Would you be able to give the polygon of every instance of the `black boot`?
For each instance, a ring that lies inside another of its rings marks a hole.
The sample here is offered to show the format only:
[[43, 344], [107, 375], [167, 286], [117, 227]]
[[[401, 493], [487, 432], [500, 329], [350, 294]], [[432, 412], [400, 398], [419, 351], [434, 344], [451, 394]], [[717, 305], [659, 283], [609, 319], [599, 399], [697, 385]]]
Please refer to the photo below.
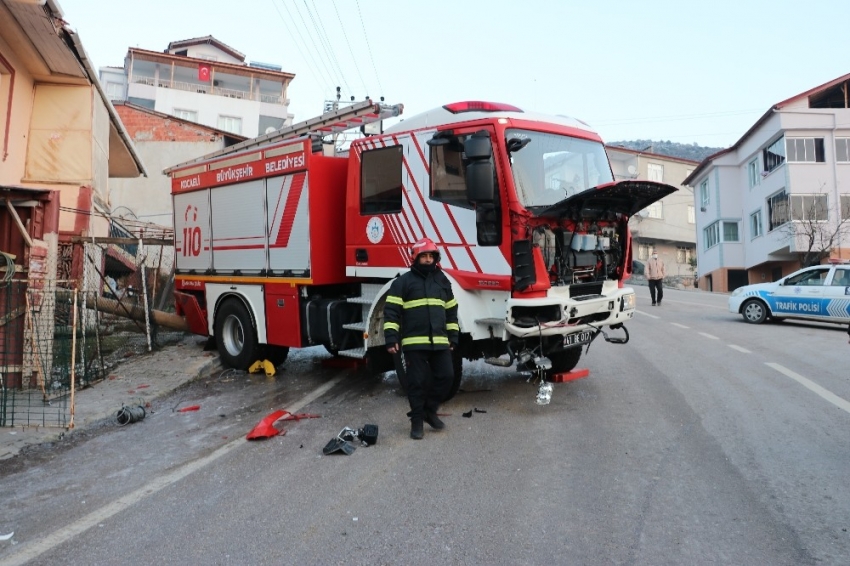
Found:
[[424, 436], [423, 418], [420, 417], [416, 418], [411, 418], [411, 428], [410, 437], [413, 439], [422, 439]]
[[432, 428], [437, 430], [441, 430], [445, 428], [445, 423], [441, 420], [439, 418], [435, 412], [426, 412], [424, 419]]

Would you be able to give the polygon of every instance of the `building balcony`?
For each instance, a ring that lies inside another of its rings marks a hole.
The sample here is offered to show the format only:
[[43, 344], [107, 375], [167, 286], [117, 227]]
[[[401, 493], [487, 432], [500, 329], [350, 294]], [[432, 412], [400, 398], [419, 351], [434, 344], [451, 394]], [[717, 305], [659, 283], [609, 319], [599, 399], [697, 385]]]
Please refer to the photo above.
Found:
[[263, 93], [253, 93], [247, 90], [243, 90], [231, 88], [227, 88], [211, 85], [207, 83], [198, 83], [183, 81], [158, 80], [153, 77], [137, 77], [132, 78], [132, 83], [139, 84], [161, 88], [169, 88], [188, 92], [208, 94], [238, 99], [253, 100], [265, 103], [284, 105], [288, 106], [290, 101], [279, 95]]

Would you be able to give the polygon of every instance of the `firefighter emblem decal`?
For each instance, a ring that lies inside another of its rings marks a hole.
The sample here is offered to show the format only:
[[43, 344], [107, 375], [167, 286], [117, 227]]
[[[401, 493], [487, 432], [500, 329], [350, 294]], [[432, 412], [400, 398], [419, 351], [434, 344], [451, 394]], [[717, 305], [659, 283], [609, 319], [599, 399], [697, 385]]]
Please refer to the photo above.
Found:
[[378, 217], [372, 217], [368, 222], [366, 228], [367, 237], [371, 243], [378, 244], [383, 238], [385, 229], [382, 219]]

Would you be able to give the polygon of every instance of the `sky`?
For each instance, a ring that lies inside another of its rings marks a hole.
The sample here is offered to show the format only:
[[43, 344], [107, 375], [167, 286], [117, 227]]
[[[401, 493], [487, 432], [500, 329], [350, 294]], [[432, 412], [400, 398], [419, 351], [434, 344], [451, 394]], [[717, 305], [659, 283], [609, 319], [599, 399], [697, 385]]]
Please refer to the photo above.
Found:
[[843, 0], [715, 0], [706, 3], [689, 0], [450, 0], [146, 0], [140, 1], [58, 0], [68, 25], [77, 32], [94, 66], [122, 66], [129, 46], [161, 52], [173, 41], [210, 35], [246, 55], [246, 60], [276, 64], [295, 75], [288, 92], [296, 122], [318, 116], [339, 85], [343, 100], [385, 97], [387, 103], [404, 105], [404, 118], [455, 101], [482, 100], [509, 103], [528, 111], [571, 116], [590, 124], [608, 142], [642, 139], [724, 147], [734, 144], [773, 104], [850, 73], [850, 2]]

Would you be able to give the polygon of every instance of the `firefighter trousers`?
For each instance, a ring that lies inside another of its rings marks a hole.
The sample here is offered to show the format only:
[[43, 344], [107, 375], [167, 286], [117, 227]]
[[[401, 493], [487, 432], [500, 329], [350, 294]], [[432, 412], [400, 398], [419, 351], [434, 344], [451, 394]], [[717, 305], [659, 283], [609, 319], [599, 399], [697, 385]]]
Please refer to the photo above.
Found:
[[453, 379], [452, 351], [448, 349], [441, 350], [409, 350], [403, 352], [408, 382], [407, 387], [408, 398], [411, 410], [407, 415], [412, 419], [423, 418], [426, 413], [435, 414], [441, 402], [449, 392]]

